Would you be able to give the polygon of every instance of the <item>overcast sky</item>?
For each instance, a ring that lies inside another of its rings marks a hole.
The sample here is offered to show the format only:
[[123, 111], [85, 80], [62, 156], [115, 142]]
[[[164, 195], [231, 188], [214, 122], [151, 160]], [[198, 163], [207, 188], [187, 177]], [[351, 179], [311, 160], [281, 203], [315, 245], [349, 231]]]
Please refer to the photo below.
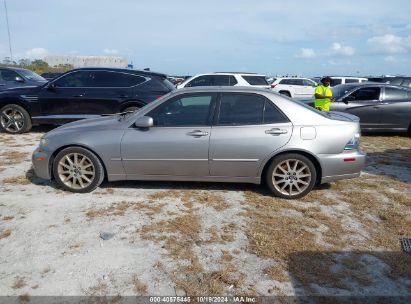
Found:
[[[43, 58], [46, 54], [113, 55], [124, 56], [138, 68], [149, 67], [153, 70], [171, 74], [192, 74], [215, 71], [245, 71], [269, 74], [300, 74], [310, 76], [333, 74], [411, 74], [411, 0], [359, 0], [329, 1], [219, 0], [195, 1], [164, 0], [150, 1], [128, 0], [6, 0], [7, 4], [14, 58]], [[0, 0], [0, 59], [9, 56], [4, 1]]]

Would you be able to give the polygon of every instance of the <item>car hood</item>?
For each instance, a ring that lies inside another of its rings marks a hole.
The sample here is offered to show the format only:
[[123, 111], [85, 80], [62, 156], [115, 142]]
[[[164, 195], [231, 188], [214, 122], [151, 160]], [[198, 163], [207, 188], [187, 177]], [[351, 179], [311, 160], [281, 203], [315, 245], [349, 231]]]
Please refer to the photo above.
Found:
[[127, 124], [123, 117], [118, 115], [112, 115], [108, 116], [96, 116], [96, 118], [90, 118], [81, 120], [66, 124], [55, 129], [47, 133], [45, 137], [68, 131], [91, 131], [104, 130], [111, 129], [109, 130], [119, 129], [123, 129], [125, 124]]

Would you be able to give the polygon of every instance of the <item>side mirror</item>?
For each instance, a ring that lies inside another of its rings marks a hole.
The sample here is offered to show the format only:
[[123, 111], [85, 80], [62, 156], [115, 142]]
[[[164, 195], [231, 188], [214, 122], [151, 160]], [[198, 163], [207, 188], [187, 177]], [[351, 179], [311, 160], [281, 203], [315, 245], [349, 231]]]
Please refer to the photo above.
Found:
[[47, 89], [51, 91], [55, 91], [57, 87], [58, 86], [54, 83], [51, 83], [47, 85]]
[[24, 81], [25, 80], [21, 77], [20, 76], [16, 76], [15, 79], [16, 83], [17, 82], [23, 83]]
[[140, 117], [135, 121], [134, 126], [138, 128], [149, 128], [153, 126], [154, 125], [153, 118], [148, 116], [144, 116]]
[[350, 103], [349, 102], [354, 100], [354, 97], [350, 95], [345, 97], [341, 100], [346, 104]]

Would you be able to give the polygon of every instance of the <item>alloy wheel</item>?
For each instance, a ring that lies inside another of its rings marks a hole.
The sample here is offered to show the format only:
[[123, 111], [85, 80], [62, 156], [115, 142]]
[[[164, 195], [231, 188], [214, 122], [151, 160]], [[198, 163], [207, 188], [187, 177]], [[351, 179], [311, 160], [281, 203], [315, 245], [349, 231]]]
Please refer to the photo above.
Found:
[[0, 122], [3, 129], [11, 133], [16, 133], [22, 130], [24, 126], [24, 118], [23, 113], [16, 109], [11, 107], [6, 107], [1, 113]]
[[288, 159], [281, 162], [274, 168], [272, 176], [272, 181], [275, 188], [278, 191], [282, 194], [288, 196], [292, 196], [300, 194], [308, 188], [311, 182], [312, 174], [310, 169], [303, 161], [295, 159]]
[[62, 157], [58, 164], [58, 175], [60, 180], [68, 187], [76, 190], [85, 188], [89, 186], [93, 181], [95, 177], [95, 168], [91, 159], [84, 155], [80, 153], [70, 153]]

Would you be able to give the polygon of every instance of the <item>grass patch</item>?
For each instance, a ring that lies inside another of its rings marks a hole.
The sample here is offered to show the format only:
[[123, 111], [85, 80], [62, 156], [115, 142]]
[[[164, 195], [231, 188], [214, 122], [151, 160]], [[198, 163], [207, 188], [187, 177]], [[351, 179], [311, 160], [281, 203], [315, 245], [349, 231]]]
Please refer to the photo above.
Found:
[[2, 181], [4, 184], [19, 185], [26, 185], [30, 184], [30, 181], [25, 177], [27, 176], [15, 176], [13, 177], [9, 177], [2, 180]]
[[12, 232], [10, 229], [8, 229], [4, 230], [4, 231], [0, 233], [0, 239], [2, 239], [6, 238], [10, 236]]
[[123, 201], [113, 204], [108, 207], [104, 208], [91, 208], [86, 211], [86, 215], [89, 220], [91, 220], [102, 217], [117, 216], [124, 216], [127, 211], [132, 210], [136, 210], [144, 212], [148, 216], [152, 216], [161, 212], [162, 208], [166, 205], [165, 203], [161, 204], [157, 204], [153, 202], [149, 203]]
[[147, 295], [148, 291], [146, 290], [148, 289], [146, 284], [139, 279], [138, 278], [137, 276], [133, 276], [132, 283], [133, 289], [136, 294], [141, 295]]
[[19, 277], [18, 275], [15, 279], [15, 280], [12, 286], [13, 289], [20, 289], [26, 286], [25, 278], [23, 277]]
[[9, 152], [4, 152], [0, 154], [0, 166], [5, 166], [18, 164], [24, 161], [25, 160], [30, 159], [30, 153], [15, 151], [7, 151]]

